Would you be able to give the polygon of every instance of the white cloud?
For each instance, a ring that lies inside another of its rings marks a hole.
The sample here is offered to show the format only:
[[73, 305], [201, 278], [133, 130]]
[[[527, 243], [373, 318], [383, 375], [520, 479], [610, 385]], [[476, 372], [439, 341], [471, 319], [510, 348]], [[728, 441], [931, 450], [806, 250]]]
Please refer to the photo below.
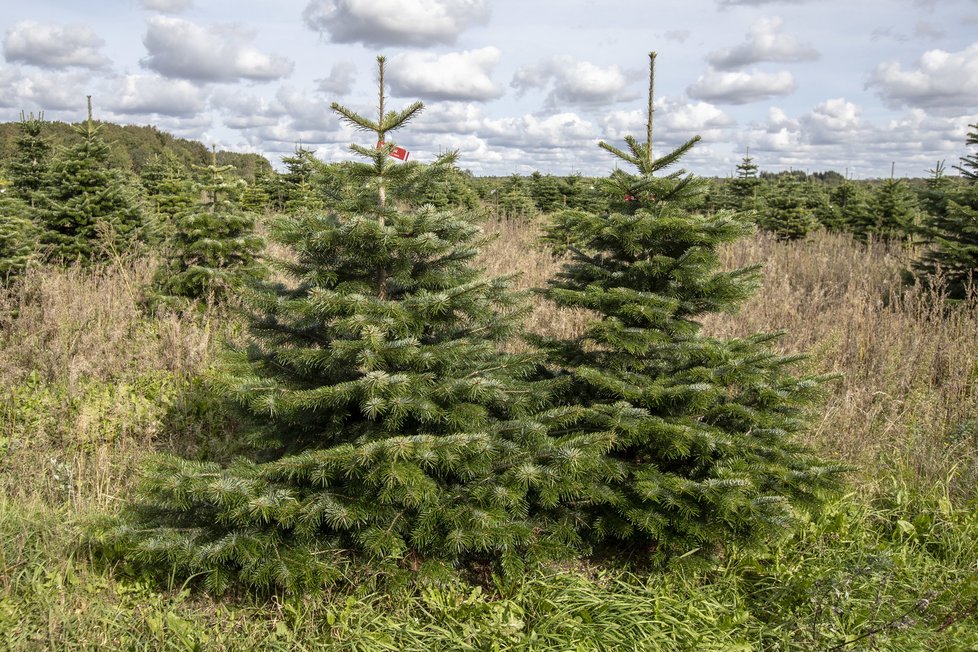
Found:
[[147, 115], [152, 114], [179, 117], [193, 117], [206, 108], [206, 96], [201, 88], [185, 80], [172, 80], [153, 75], [127, 75], [115, 81], [107, 103], [107, 108], [117, 113]]
[[426, 52], [406, 53], [395, 56], [389, 61], [387, 78], [393, 91], [397, 96], [444, 100], [472, 100], [485, 101], [503, 96], [504, 90], [489, 77], [502, 56], [500, 50], [492, 46], [474, 50], [438, 55]]
[[339, 43], [362, 43], [369, 46], [382, 46], [401, 45], [427, 47], [436, 44], [454, 44], [461, 33], [470, 27], [485, 24], [489, 16], [488, 0], [310, 0], [303, 13], [306, 24], [313, 30], [327, 34], [331, 41]]
[[927, 51], [911, 66], [905, 70], [899, 62], [890, 61], [879, 64], [872, 73], [867, 84], [867, 88], [874, 88], [886, 104], [894, 106], [924, 107], [934, 109], [965, 109], [978, 105], [978, 42], [961, 51], [949, 52], [938, 49]]
[[43, 24], [32, 21], [23, 21], [17, 23], [7, 30], [3, 44], [4, 57], [10, 62], [21, 62], [41, 67], [60, 68], [66, 67], [101, 68], [106, 66], [111, 62], [98, 51], [104, 44], [104, 40], [88, 27], [83, 25], [65, 25]]
[[28, 75], [16, 67], [7, 67], [0, 70], [0, 105], [19, 109], [26, 108], [31, 109], [35, 108], [46, 111], [84, 111], [85, 95], [90, 93], [90, 82], [87, 74], [79, 71], [60, 72], [34, 72]]
[[189, 9], [193, 4], [193, 0], [141, 0], [142, 7], [148, 10], [157, 11], [163, 13], [177, 13]]
[[256, 34], [235, 25], [218, 25], [202, 26], [182, 19], [155, 15], [148, 20], [148, 28], [143, 40], [149, 55], [140, 61], [142, 65], [166, 77], [187, 79], [197, 81], [231, 82], [239, 80], [267, 81], [285, 77], [292, 73], [294, 65], [291, 61], [281, 56], [266, 54], [248, 45]]
[[761, 62], [792, 62], [816, 60], [821, 56], [813, 46], [801, 42], [795, 37], [782, 33], [783, 21], [779, 16], [770, 18], [762, 18], [753, 24], [748, 31], [746, 41], [736, 46], [712, 52], [707, 55], [707, 61], [715, 68], [722, 70], [729, 70]]
[[749, 72], [740, 71], [732, 72], [717, 71], [711, 68], [686, 89], [691, 98], [727, 104], [744, 104], [768, 99], [775, 96], [788, 95], [796, 89], [796, 84], [790, 72], [784, 71], [770, 73], [753, 71]]
[[341, 96], [349, 94], [352, 90], [356, 79], [356, 67], [353, 63], [346, 61], [341, 61], [334, 64], [333, 65], [328, 76], [324, 78], [316, 79], [318, 91], [325, 94]]
[[523, 93], [530, 89], [550, 89], [547, 99], [548, 106], [555, 107], [567, 104], [598, 106], [635, 98], [635, 94], [626, 93], [628, 80], [625, 72], [617, 65], [602, 67], [586, 61], [578, 61], [569, 56], [555, 56], [536, 64], [522, 67], [515, 74], [511, 82], [512, 87]]

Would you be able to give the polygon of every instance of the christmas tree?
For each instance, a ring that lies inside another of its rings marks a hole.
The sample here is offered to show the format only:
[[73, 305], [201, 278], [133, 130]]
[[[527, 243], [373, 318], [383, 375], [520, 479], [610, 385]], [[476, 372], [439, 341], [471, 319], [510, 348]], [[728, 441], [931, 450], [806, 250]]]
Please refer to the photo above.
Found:
[[278, 178], [284, 197], [283, 211], [290, 213], [309, 211], [317, 211], [323, 208], [323, 200], [316, 191], [312, 182], [318, 161], [312, 151], [297, 145], [294, 154], [281, 159], [287, 171]]
[[168, 260], [157, 272], [155, 285], [161, 295], [193, 299], [210, 298], [220, 301], [242, 281], [259, 278], [262, 272], [258, 259], [263, 243], [254, 233], [255, 217], [237, 209], [232, 200], [244, 182], [237, 179], [233, 174], [234, 166], [217, 166], [216, 152], [212, 152], [212, 163], [208, 166], [195, 166], [204, 198], [193, 208], [184, 208], [176, 214], [174, 232], [167, 244], [170, 255]]
[[805, 196], [803, 184], [789, 175], [782, 175], [778, 181], [766, 194], [763, 211], [757, 217], [758, 226], [775, 234], [779, 239], [792, 240], [804, 238], [807, 234], [817, 228], [818, 224]]
[[758, 199], [760, 180], [758, 176], [758, 167], [749, 155], [749, 148], [740, 163], [736, 167], [736, 177], [730, 184], [730, 192], [736, 203], [736, 208], [741, 211], [756, 211], [760, 208]]
[[178, 160], [169, 150], [164, 150], [163, 156], [156, 156], [144, 166], [140, 173], [140, 183], [144, 190], [148, 206], [146, 212], [145, 238], [149, 244], [156, 246], [173, 238], [176, 233], [176, 221], [177, 217], [197, 205], [199, 190]]
[[891, 178], [884, 181], [878, 188], [874, 194], [871, 207], [873, 222], [865, 232], [856, 234], [862, 237], [869, 233], [883, 239], [900, 239], [907, 238], [915, 231], [919, 212], [916, 197], [903, 180], [893, 178], [891, 173]]
[[[247, 348], [235, 351], [213, 382], [252, 418], [260, 451], [227, 467], [164, 456], [148, 470], [140, 501], [123, 523], [102, 532], [104, 542], [134, 562], [187, 577], [201, 574], [211, 589], [220, 590], [233, 580], [254, 587], [314, 587], [341, 575], [350, 560], [367, 559], [383, 567], [399, 566], [413, 570], [476, 559], [518, 566], [522, 553], [535, 539], [525, 496], [544, 474], [530, 456], [547, 434], [539, 423], [521, 415], [537, 410], [537, 400], [519, 377], [530, 372], [528, 357], [502, 354], [498, 346], [516, 332], [523, 316], [522, 298], [509, 292], [507, 279], [487, 278], [471, 264], [482, 236], [468, 213], [424, 207], [407, 212], [390, 188], [406, 186], [418, 168], [392, 162], [393, 133], [423, 111], [419, 101], [397, 112], [385, 107], [384, 58], [379, 57], [379, 116], [372, 120], [335, 103], [331, 107], [347, 123], [371, 136], [368, 146], [350, 146], [365, 161], [350, 168], [370, 206], [354, 213], [341, 207], [283, 217], [272, 225], [274, 239], [291, 254], [277, 265], [284, 280], [259, 286], [247, 298], [253, 339]], [[436, 164], [452, 162], [454, 153]]]
[[28, 117], [21, 111], [20, 120], [20, 133], [15, 142], [15, 153], [8, 165], [10, 187], [8, 191], [26, 202], [32, 209], [39, 203], [38, 195], [42, 192], [50, 160], [51, 146], [41, 135], [43, 128], [43, 112], [36, 117], [31, 113]]
[[18, 197], [14, 195], [9, 183], [0, 178], [0, 285], [4, 285], [23, 272], [35, 254], [37, 231], [33, 222], [30, 218], [30, 207]]
[[50, 166], [38, 206], [42, 245], [51, 260], [90, 262], [104, 257], [107, 251], [124, 249], [142, 235], [142, 216], [138, 205], [118, 172], [109, 167], [109, 148], [99, 134], [101, 128], [92, 121], [91, 96], [88, 96], [88, 120], [74, 129], [82, 141], [66, 149]]
[[[939, 187], [940, 194], [927, 204], [929, 208], [919, 232], [928, 248], [920, 259], [912, 264], [911, 278], [915, 277], [925, 284], [931, 284], [935, 278], [941, 278], [950, 299], [958, 301], [975, 298], [975, 294], [978, 290], [978, 156], [970, 155], [961, 158], [961, 165], [954, 168], [961, 170], [965, 182], [958, 188], [941, 183]], [[973, 126], [976, 131], [969, 134], [967, 144], [978, 145], [978, 126]]]
[[704, 335], [700, 321], [710, 312], [734, 309], [754, 292], [760, 280], [756, 266], [720, 272], [718, 248], [751, 232], [749, 223], [726, 211], [707, 216], [688, 210], [698, 204], [703, 181], [681, 170], [667, 171], [700, 140], [697, 136], [658, 158], [653, 154], [653, 100], [655, 55], [651, 53], [647, 131], [643, 141], [628, 135], [625, 150], [603, 142], [600, 146], [636, 171], [615, 170], [605, 185], [619, 209], [603, 215], [571, 210], [558, 214], [548, 231], [549, 242], [566, 244], [571, 257], [545, 294], [560, 307], [585, 309], [596, 315], [581, 336], [571, 339], [533, 338], [547, 352], [557, 407], [543, 414], [563, 458], [574, 462], [560, 469], [562, 502], [598, 543], [621, 541], [641, 552], [665, 555], [762, 544], [792, 527], [803, 508], [818, 503], [821, 492], [835, 482], [837, 467], [823, 463], [793, 439], [807, 425], [805, 416], [823, 378], [791, 373], [799, 357], [778, 355], [769, 348], [776, 335], [760, 334], [729, 340]]
[[871, 227], [873, 220], [868, 194], [862, 186], [848, 179], [846, 179], [830, 193], [830, 200], [837, 209], [838, 213], [838, 223], [842, 229], [853, 234], [858, 238], [865, 240], [865, 235]]

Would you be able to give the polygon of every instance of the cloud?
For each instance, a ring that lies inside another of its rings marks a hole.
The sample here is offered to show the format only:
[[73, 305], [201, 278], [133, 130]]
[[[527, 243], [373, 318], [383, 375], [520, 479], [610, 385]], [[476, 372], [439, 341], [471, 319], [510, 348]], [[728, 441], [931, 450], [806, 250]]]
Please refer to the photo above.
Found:
[[22, 109], [38, 109], [46, 111], [84, 111], [85, 95], [91, 93], [89, 75], [81, 71], [34, 72], [28, 75], [17, 67], [7, 67], [0, 70], [0, 106]]
[[162, 16], [153, 16], [148, 21], [148, 28], [143, 40], [149, 55], [140, 61], [142, 65], [167, 77], [197, 81], [230, 82], [241, 80], [264, 81], [279, 79], [290, 75], [294, 66], [293, 62], [283, 57], [263, 53], [248, 45], [256, 34], [235, 25], [218, 25], [202, 26], [182, 19]]
[[490, 74], [500, 60], [501, 54], [499, 49], [491, 46], [480, 49], [439, 55], [423, 52], [399, 54], [389, 61], [387, 78], [394, 94], [403, 97], [420, 97], [424, 99], [449, 100], [470, 100], [485, 101], [503, 96], [504, 90], [490, 79]]
[[117, 113], [148, 115], [152, 114], [179, 117], [193, 117], [206, 108], [206, 96], [201, 88], [185, 80], [172, 80], [153, 75], [127, 75], [115, 81], [107, 103], [107, 109]]
[[753, 71], [722, 72], [710, 68], [686, 89], [690, 98], [728, 104], [744, 104], [768, 99], [775, 96], [788, 95], [796, 89], [796, 84], [790, 72], [784, 71], [769, 73]]
[[356, 79], [356, 67], [353, 63], [346, 61], [341, 61], [333, 64], [328, 77], [316, 79], [318, 91], [328, 95], [336, 95], [341, 96], [349, 94], [352, 90]]
[[365, 45], [384, 47], [394, 45], [427, 47], [436, 44], [454, 44], [461, 33], [469, 27], [486, 24], [490, 14], [487, 0], [310, 0], [302, 14], [306, 24], [315, 31], [325, 33], [331, 41], [339, 43], [361, 43]]
[[189, 9], [193, 4], [193, 0], [141, 0], [141, 4], [144, 9], [166, 13], [177, 13]]
[[879, 64], [871, 74], [866, 86], [875, 90], [884, 102], [890, 106], [924, 107], [941, 110], [966, 109], [978, 105], [978, 42], [957, 53], [936, 49], [925, 52], [919, 60], [905, 70], [899, 62], [891, 61]]
[[3, 44], [4, 57], [10, 62], [20, 62], [42, 67], [53, 68], [76, 67], [95, 69], [109, 65], [109, 59], [97, 52], [106, 42], [85, 25], [65, 25], [43, 24], [32, 21], [21, 21], [6, 31]]
[[598, 106], [636, 98], [635, 94], [626, 92], [628, 80], [626, 73], [617, 65], [603, 68], [587, 61], [578, 61], [569, 56], [556, 56], [536, 64], [522, 67], [515, 74], [510, 85], [522, 94], [531, 89], [550, 89], [547, 99], [547, 105], [551, 107], [566, 105], [579, 105]]
[[678, 30], [669, 30], [664, 32], [659, 35], [663, 39], [680, 43], [684, 43], [691, 35], [691, 31], [686, 29], [682, 29]]
[[801, 42], [795, 37], [782, 33], [783, 20], [778, 17], [760, 19], [752, 25], [748, 31], [746, 41], [736, 46], [712, 52], [707, 55], [707, 61], [716, 69], [729, 70], [761, 62], [795, 62], [816, 60], [821, 56], [813, 46]]
[[855, 171], [857, 177], [889, 174], [890, 162], [897, 161], [897, 173], [919, 177], [940, 158], [954, 158], [963, 143], [968, 123], [978, 119], [978, 114], [947, 117], [931, 115], [920, 109], [913, 109], [904, 115], [882, 124], [871, 124], [862, 119], [860, 107], [842, 98], [834, 98], [822, 102], [797, 118], [790, 117], [781, 108], [771, 107], [766, 121], [751, 124], [740, 134], [740, 147], [749, 146], [761, 169], [806, 169], [817, 168]]

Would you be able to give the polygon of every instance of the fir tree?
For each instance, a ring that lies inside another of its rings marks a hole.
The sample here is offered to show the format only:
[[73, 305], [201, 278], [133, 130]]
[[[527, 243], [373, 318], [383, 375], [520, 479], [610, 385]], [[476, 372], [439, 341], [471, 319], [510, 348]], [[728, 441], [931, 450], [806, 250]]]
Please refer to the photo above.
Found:
[[[313, 587], [344, 572], [344, 564], [357, 557], [420, 568], [428, 558], [453, 563], [473, 556], [518, 565], [518, 553], [534, 539], [526, 511], [526, 493], [544, 471], [531, 463], [532, 441], [547, 439], [540, 424], [517, 416], [535, 408], [535, 398], [517, 377], [529, 371], [526, 357], [500, 354], [498, 344], [512, 336], [521, 319], [521, 303], [502, 279], [487, 278], [470, 265], [482, 236], [468, 213], [432, 209], [404, 211], [389, 188], [404, 187], [419, 168], [393, 163], [391, 134], [422, 112], [420, 101], [396, 112], [385, 107], [384, 58], [379, 57], [379, 117], [371, 120], [335, 103], [331, 107], [347, 123], [371, 136], [369, 145], [350, 148], [367, 161], [350, 167], [358, 188], [373, 201], [361, 213], [340, 209], [286, 216], [273, 225], [274, 238], [292, 254], [278, 264], [285, 282], [260, 286], [249, 297], [253, 342], [249, 348], [235, 352], [215, 382], [254, 419], [264, 452], [226, 467], [161, 457], [149, 470], [139, 506], [124, 523], [102, 535], [130, 559], [184, 576], [202, 574], [211, 590], [220, 590], [231, 580], [256, 587]], [[434, 163], [450, 165], [454, 153]]]
[[199, 198], [199, 190], [178, 160], [169, 150], [165, 150], [163, 156], [156, 156], [140, 171], [140, 183], [143, 187], [148, 205], [145, 230], [145, 239], [152, 245], [157, 245], [173, 238], [176, 233], [176, 221], [178, 217], [195, 206]]
[[736, 177], [730, 184], [730, 192], [736, 202], [736, 208], [741, 211], [755, 211], [759, 210], [758, 197], [760, 180], [758, 176], [758, 167], [750, 156], [748, 149], [740, 163], [736, 167]]
[[[919, 230], [927, 247], [921, 259], [913, 263], [909, 278], [915, 278], [925, 284], [932, 284], [935, 278], [940, 278], [950, 299], [959, 301], [975, 297], [978, 287], [978, 158], [974, 155], [961, 157], [961, 165], [954, 167], [961, 171], [965, 181], [960, 187], [952, 187], [943, 183], [939, 186], [940, 194], [929, 202], [923, 225]], [[966, 142], [970, 145], [978, 145], [978, 132], [971, 132]]]
[[865, 240], [865, 235], [869, 230], [873, 222], [872, 212], [869, 203], [869, 198], [863, 186], [850, 180], [846, 179], [830, 193], [830, 200], [838, 210], [838, 219], [842, 229], [853, 234], [858, 238]]
[[34, 256], [37, 236], [36, 228], [30, 217], [30, 207], [13, 193], [8, 183], [0, 179], [0, 285], [5, 284], [22, 273]]
[[917, 200], [914, 194], [902, 179], [896, 179], [891, 176], [880, 185], [874, 194], [871, 209], [873, 217], [873, 222], [865, 233], [856, 233], [863, 238], [868, 232], [882, 239], [904, 239], [913, 233], [916, 227], [918, 212]]
[[323, 208], [323, 201], [316, 191], [312, 181], [318, 162], [311, 150], [305, 149], [299, 145], [292, 156], [283, 157], [282, 161], [287, 170], [278, 178], [283, 190], [284, 198], [283, 211], [290, 213], [294, 213], [306, 211], [316, 211]]
[[643, 551], [663, 553], [710, 552], [733, 545], [762, 544], [795, 524], [799, 509], [818, 502], [821, 490], [835, 481], [837, 468], [819, 461], [792, 438], [806, 426], [805, 413], [822, 378], [793, 376], [791, 370], [798, 357], [774, 354], [769, 344], [777, 335], [763, 334], [728, 340], [703, 335], [700, 321], [710, 312], [734, 309], [753, 293], [760, 279], [756, 267], [720, 272], [718, 248], [750, 233], [750, 224], [725, 211], [707, 216], [688, 210], [698, 204], [703, 182], [681, 170], [667, 171], [700, 140], [697, 136], [658, 158], [652, 153], [654, 57], [651, 53], [647, 131], [643, 142], [629, 135], [624, 150], [602, 141], [601, 147], [637, 171], [615, 170], [606, 186], [622, 210], [600, 215], [571, 210], [559, 214], [548, 230], [550, 242], [569, 243], [571, 257], [545, 294], [561, 307], [589, 310], [597, 315], [581, 336], [573, 339], [535, 338], [554, 366], [552, 381], [558, 407], [544, 414], [565, 464], [560, 473], [562, 501], [598, 542], [622, 540]]
[[204, 198], [195, 206], [184, 209], [175, 216], [175, 230], [167, 246], [171, 253], [169, 260], [161, 267], [156, 276], [156, 285], [161, 295], [194, 299], [211, 297], [220, 301], [242, 281], [258, 278], [263, 271], [257, 259], [263, 243], [254, 233], [255, 221], [253, 215], [238, 210], [231, 200], [240, 190], [241, 181], [233, 174], [234, 166], [217, 166], [216, 152], [212, 152], [211, 166], [195, 166]]
[[29, 204], [32, 209], [39, 203], [38, 195], [42, 192], [50, 160], [51, 146], [42, 136], [44, 121], [42, 112], [36, 118], [32, 112], [28, 117], [21, 111], [19, 127], [21, 131], [15, 142], [16, 152], [8, 165], [11, 187], [9, 191]]
[[124, 249], [142, 234], [142, 216], [137, 203], [118, 172], [109, 167], [109, 149], [100, 135], [101, 126], [92, 121], [90, 96], [88, 97], [88, 120], [74, 128], [82, 141], [68, 148], [52, 163], [45, 180], [45, 191], [38, 206], [42, 245], [52, 260], [89, 262], [100, 258], [104, 251], [99, 248], [100, 242]]
[[817, 223], [805, 197], [802, 184], [790, 176], [785, 175], [771, 188], [765, 199], [763, 211], [758, 215], [757, 220], [760, 227], [775, 234], [779, 239], [792, 240], [803, 238], [817, 227]]

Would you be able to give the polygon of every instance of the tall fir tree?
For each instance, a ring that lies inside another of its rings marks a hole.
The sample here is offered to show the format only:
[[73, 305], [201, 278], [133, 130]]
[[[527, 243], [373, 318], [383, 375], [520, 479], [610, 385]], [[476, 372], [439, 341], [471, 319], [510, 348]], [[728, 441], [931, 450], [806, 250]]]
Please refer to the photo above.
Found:
[[792, 527], [803, 508], [818, 503], [822, 491], [836, 483], [838, 468], [818, 459], [796, 440], [823, 378], [792, 373], [799, 356], [778, 356], [769, 345], [778, 335], [760, 334], [732, 340], [704, 335], [700, 321], [711, 312], [733, 310], [754, 292], [760, 280], [756, 266], [721, 272], [718, 248], [751, 233], [750, 224], [727, 212], [706, 215], [692, 211], [704, 182], [681, 170], [666, 172], [699, 142], [699, 136], [656, 158], [652, 150], [655, 53], [651, 53], [647, 129], [644, 141], [627, 135], [625, 150], [603, 142], [599, 145], [636, 172], [617, 168], [605, 186], [624, 210], [598, 215], [575, 210], [560, 213], [547, 231], [550, 242], [567, 243], [570, 257], [545, 294], [560, 307], [590, 310], [595, 316], [581, 336], [569, 339], [538, 337], [533, 340], [548, 353], [557, 405], [543, 417], [567, 463], [560, 473], [562, 502], [597, 542], [624, 541], [639, 552], [660, 555], [764, 544]]
[[100, 135], [101, 127], [92, 120], [91, 100], [88, 96], [88, 119], [75, 127], [75, 132], [82, 138], [80, 142], [64, 150], [52, 163], [45, 179], [44, 192], [38, 205], [39, 224], [42, 228], [41, 242], [50, 260], [91, 262], [100, 259], [113, 248], [117, 250], [125, 249], [142, 235], [143, 217], [138, 203], [118, 172], [109, 166], [109, 148]]
[[[536, 441], [547, 441], [542, 425], [521, 415], [536, 410], [536, 398], [519, 378], [531, 370], [526, 356], [501, 354], [498, 347], [520, 327], [523, 301], [509, 290], [507, 279], [487, 278], [471, 264], [482, 236], [470, 213], [423, 208], [406, 212], [391, 188], [406, 186], [406, 177], [425, 171], [392, 162], [393, 133], [423, 111], [420, 101], [394, 112], [385, 107], [384, 58], [379, 56], [379, 112], [372, 120], [335, 103], [331, 106], [344, 122], [371, 136], [369, 145], [350, 148], [367, 162], [352, 164], [357, 188], [372, 201], [361, 211], [331, 210], [285, 216], [273, 225], [274, 239], [291, 253], [278, 265], [284, 281], [259, 287], [248, 298], [253, 339], [249, 347], [234, 352], [214, 382], [252, 417], [263, 451], [225, 467], [162, 456], [149, 468], [139, 503], [124, 523], [101, 533], [105, 542], [135, 562], [185, 576], [203, 576], [208, 587], [221, 591], [231, 580], [255, 587], [312, 588], [343, 573], [351, 558], [371, 559], [382, 566], [430, 569], [429, 559], [451, 564], [474, 558], [519, 566], [520, 554], [535, 538], [527, 513], [526, 494], [544, 472], [529, 462]], [[432, 165], [452, 164], [453, 153]]]
[[[921, 258], [912, 264], [912, 270], [907, 276], [911, 279], [915, 278], [927, 286], [933, 284], [935, 279], [941, 279], [949, 298], [954, 301], [973, 300], [978, 299], [978, 155], [970, 154], [961, 158], [961, 165], [954, 167], [962, 172], [964, 183], [957, 187], [941, 184], [938, 197], [930, 201], [922, 226], [919, 230], [926, 248]], [[973, 125], [974, 131], [968, 134], [967, 145], [978, 145], [978, 125]]]
[[8, 170], [11, 186], [9, 191], [24, 201], [33, 209], [39, 202], [39, 194], [43, 191], [46, 175], [50, 164], [51, 152], [51, 144], [42, 136], [44, 121], [43, 112], [36, 116], [32, 113], [27, 116], [21, 111], [20, 118], [20, 132], [15, 142], [15, 152], [8, 164]]
[[243, 212], [236, 207], [232, 199], [240, 190], [241, 181], [233, 174], [235, 166], [218, 166], [216, 152], [212, 152], [212, 161], [210, 166], [195, 166], [203, 198], [194, 206], [183, 209], [175, 215], [174, 231], [166, 246], [170, 253], [167, 261], [157, 272], [155, 285], [161, 295], [191, 299], [211, 298], [221, 302], [243, 282], [259, 278], [264, 271], [258, 259], [264, 242], [254, 233], [255, 221], [253, 214]]

